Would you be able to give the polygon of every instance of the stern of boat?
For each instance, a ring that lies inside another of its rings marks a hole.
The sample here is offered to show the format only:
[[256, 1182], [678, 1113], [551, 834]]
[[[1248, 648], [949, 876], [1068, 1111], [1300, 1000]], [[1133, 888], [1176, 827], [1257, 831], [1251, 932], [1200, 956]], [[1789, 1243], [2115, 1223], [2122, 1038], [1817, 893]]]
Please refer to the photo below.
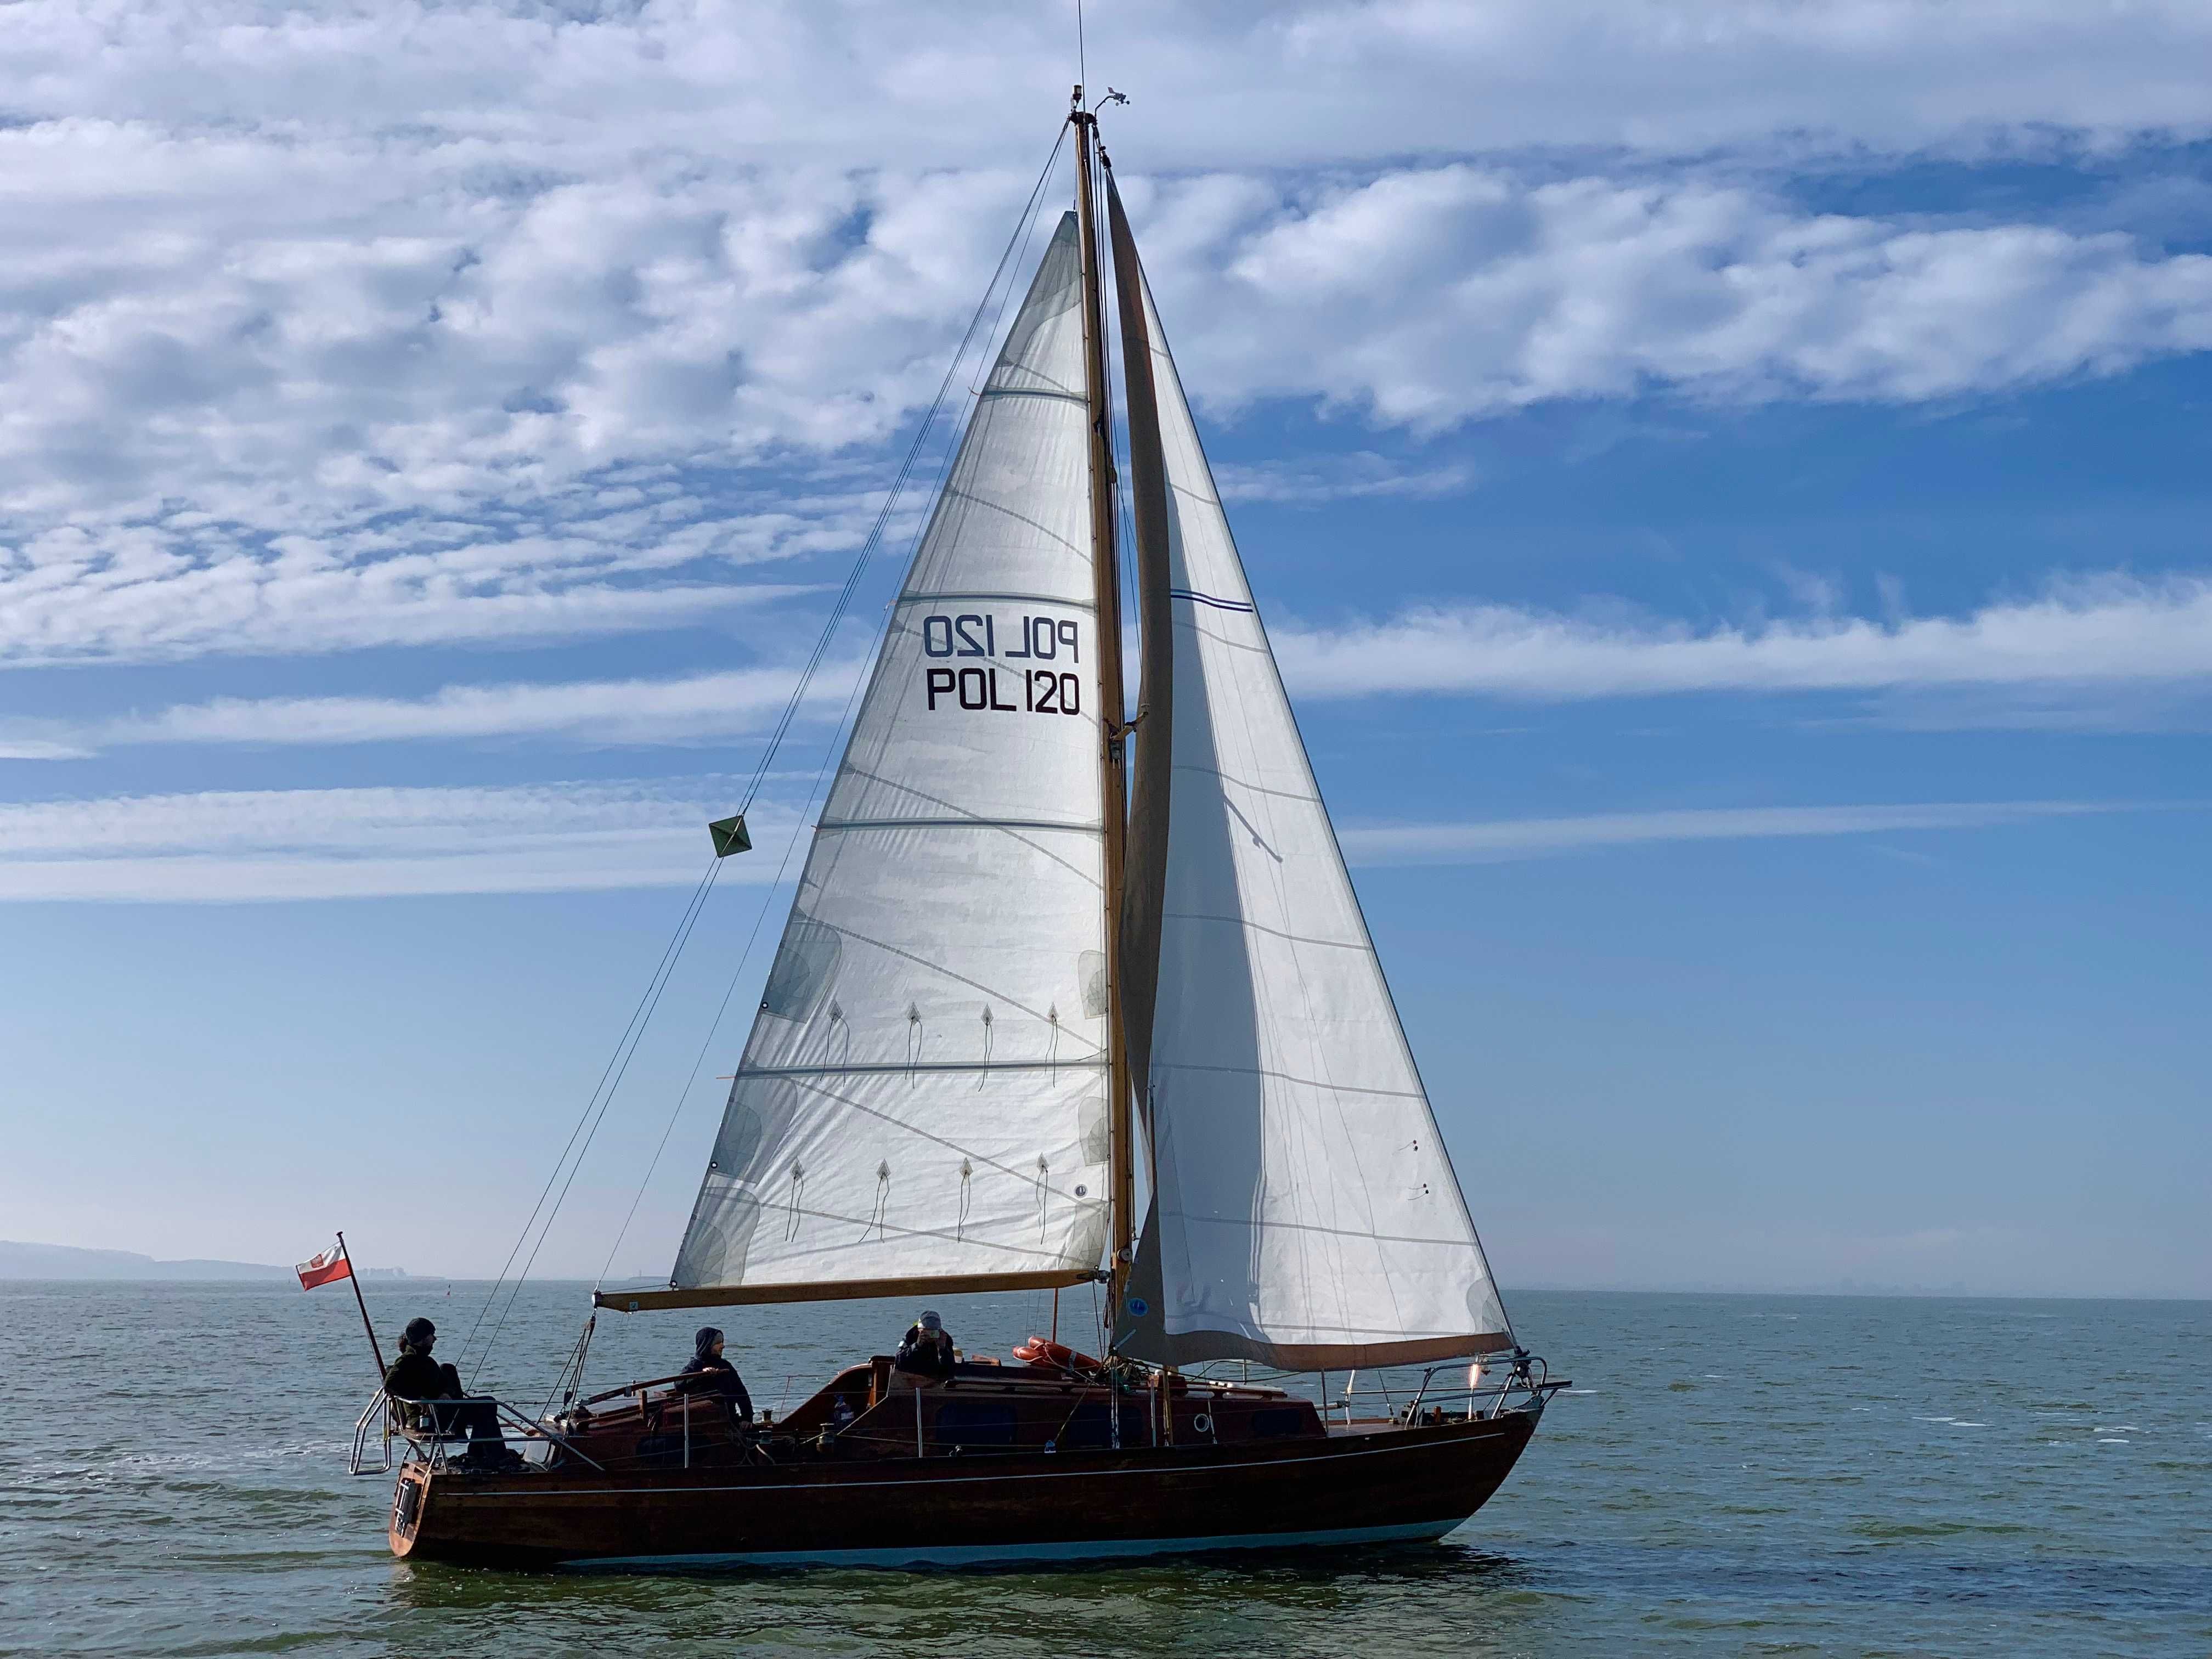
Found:
[[401, 1466], [387, 1522], [388, 1543], [394, 1556], [404, 1559], [413, 1553], [429, 1503], [434, 1473], [427, 1463], [410, 1461]]

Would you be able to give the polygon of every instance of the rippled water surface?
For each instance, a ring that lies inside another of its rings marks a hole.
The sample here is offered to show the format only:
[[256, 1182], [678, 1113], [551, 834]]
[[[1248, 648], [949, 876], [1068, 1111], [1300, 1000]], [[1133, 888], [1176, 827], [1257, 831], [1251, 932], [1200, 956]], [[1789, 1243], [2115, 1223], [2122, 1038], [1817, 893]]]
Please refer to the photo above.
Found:
[[[354, 1304], [342, 1285], [305, 1295], [287, 1285], [0, 1285], [0, 1652], [138, 1655], [699, 1653], [1085, 1655], [1089, 1653], [1571, 1655], [1650, 1653], [2206, 1656], [2212, 1643], [2212, 1304], [1522, 1293], [1512, 1303], [1523, 1339], [1575, 1380], [1500, 1496], [1442, 1546], [1020, 1572], [820, 1571], [661, 1577], [504, 1573], [396, 1563], [381, 1536], [390, 1481], [346, 1477], [343, 1449], [373, 1380]], [[799, 1398], [837, 1362], [886, 1347], [913, 1310], [854, 1304], [722, 1315], [757, 1401]], [[580, 1287], [527, 1290], [483, 1380], [537, 1405], [582, 1319]], [[670, 1316], [603, 1318], [592, 1375], [600, 1387], [670, 1370], [690, 1351], [688, 1321]], [[386, 1332], [419, 1310], [439, 1321], [443, 1358], [469, 1329], [484, 1287], [417, 1284], [373, 1289], [370, 1305]], [[945, 1303], [948, 1322], [973, 1352], [1000, 1350], [1050, 1317], [1043, 1297]]]

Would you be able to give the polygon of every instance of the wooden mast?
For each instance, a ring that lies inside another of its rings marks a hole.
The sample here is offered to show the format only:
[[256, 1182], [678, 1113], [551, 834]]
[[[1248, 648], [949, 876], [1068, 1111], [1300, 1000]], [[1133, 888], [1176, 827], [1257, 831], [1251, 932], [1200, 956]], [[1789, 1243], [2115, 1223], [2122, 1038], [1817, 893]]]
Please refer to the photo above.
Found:
[[1081, 250], [1085, 373], [1091, 434], [1089, 466], [1097, 641], [1097, 693], [1103, 742], [1101, 756], [1104, 829], [1104, 908], [1109, 983], [1111, 1259], [1107, 1311], [1109, 1330], [1117, 1317], [1131, 1263], [1134, 1231], [1132, 1087], [1121, 991], [1121, 927], [1126, 843], [1126, 763], [1112, 415], [1106, 380], [1100, 260], [1102, 242], [1095, 210], [1093, 180], [1097, 119], [1085, 106], [1085, 88], [1077, 86], [1070, 118], [1077, 139], [1079, 240]]

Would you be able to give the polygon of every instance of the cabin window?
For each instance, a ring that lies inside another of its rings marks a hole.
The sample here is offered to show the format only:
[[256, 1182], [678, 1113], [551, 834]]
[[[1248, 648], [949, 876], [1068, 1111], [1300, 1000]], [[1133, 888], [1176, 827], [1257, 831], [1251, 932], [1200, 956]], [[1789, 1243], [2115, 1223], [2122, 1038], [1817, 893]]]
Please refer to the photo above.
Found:
[[1300, 1435], [1306, 1431], [1309, 1419], [1307, 1413], [1295, 1407], [1279, 1407], [1256, 1410], [1249, 1419], [1251, 1433], [1256, 1437], [1279, 1437]]
[[943, 1405], [935, 1414], [934, 1427], [939, 1441], [964, 1445], [1012, 1445], [1016, 1441], [1017, 1415], [1015, 1407], [1010, 1402], [957, 1401]]

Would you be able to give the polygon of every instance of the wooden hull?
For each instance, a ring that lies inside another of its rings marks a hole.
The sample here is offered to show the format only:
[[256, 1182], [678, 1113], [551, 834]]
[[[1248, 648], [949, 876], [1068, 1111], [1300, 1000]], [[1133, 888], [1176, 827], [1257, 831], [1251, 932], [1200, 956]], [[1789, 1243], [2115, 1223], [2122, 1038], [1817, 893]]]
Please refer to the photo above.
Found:
[[1364, 1427], [1270, 1445], [1167, 1447], [1067, 1453], [951, 1456], [606, 1474], [562, 1471], [488, 1475], [409, 1467], [395, 1498], [390, 1546], [402, 1558], [485, 1565], [635, 1568], [815, 1565], [953, 1565], [1437, 1538], [1470, 1516], [1503, 1482], [1531, 1437], [1538, 1413], [1523, 1410], [1474, 1422]]

